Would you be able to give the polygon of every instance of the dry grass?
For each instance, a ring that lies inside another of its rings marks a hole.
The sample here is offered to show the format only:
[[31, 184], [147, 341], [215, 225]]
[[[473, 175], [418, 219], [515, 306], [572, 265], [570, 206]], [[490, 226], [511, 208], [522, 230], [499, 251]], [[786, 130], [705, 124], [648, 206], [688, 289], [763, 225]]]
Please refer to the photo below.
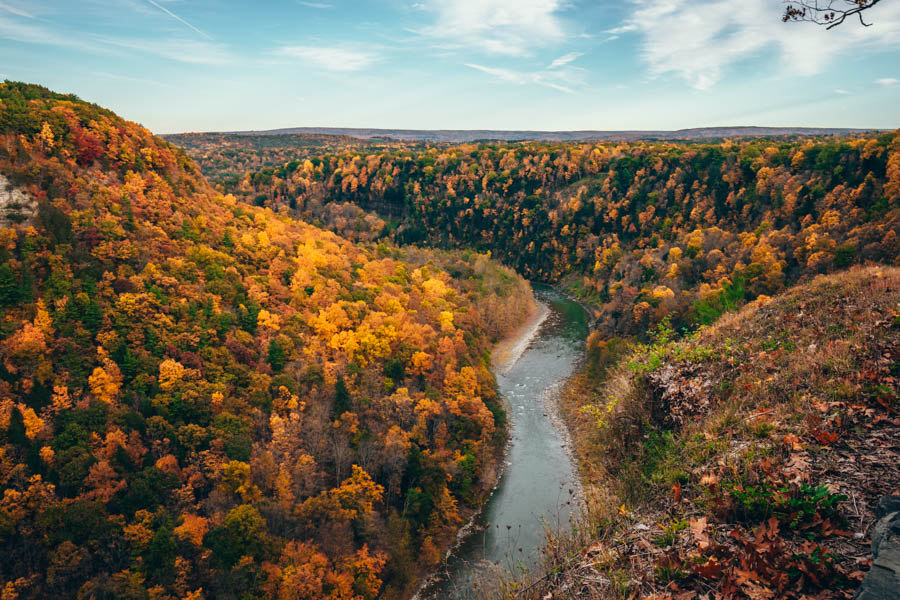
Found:
[[[810, 535], [833, 555], [815, 576], [802, 574], [790, 583], [811, 597], [848, 598], [865, 570], [873, 503], [883, 494], [900, 492], [900, 423], [896, 403], [900, 386], [900, 268], [870, 267], [819, 277], [772, 300], [754, 303], [685, 340], [642, 347], [612, 370], [602, 385], [584, 374], [574, 378], [562, 399], [573, 433], [584, 476], [588, 512], [570, 537], [550, 540], [542, 568], [525, 580], [506, 584], [506, 597], [523, 599], [661, 597], [695, 597], [708, 594], [741, 598], [779, 589], [775, 572], [788, 571], [789, 561], [811, 547]], [[744, 583], [726, 562], [706, 571], [696, 565], [713, 555], [737, 564], [763, 535], [774, 536], [771, 545], [781, 549], [758, 564], [759, 580]], [[815, 526], [797, 524], [797, 516], [782, 515], [774, 534], [755, 513], [767, 511], [766, 505], [809, 506]], [[696, 547], [700, 535], [708, 535], [715, 551]], [[688, 531], [700, 523], [709, 525], [699, 534]], [[811, 500], [817, 488], [825, 499]]]

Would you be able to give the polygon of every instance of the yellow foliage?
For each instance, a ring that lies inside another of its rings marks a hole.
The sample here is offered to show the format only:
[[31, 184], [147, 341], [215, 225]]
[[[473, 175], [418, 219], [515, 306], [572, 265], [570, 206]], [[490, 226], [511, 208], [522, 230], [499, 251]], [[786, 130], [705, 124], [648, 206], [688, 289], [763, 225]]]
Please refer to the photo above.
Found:
[[281, 318], [276, 314], [271, 313], [267, 310], [263, 309], [258, 312], [257, 322], [259, 326], [272, 331], [278, 331], [280, 327]]
[[140, 551], [147, 547], [154, 536], [154, 532], [151, 526], [152, 525], [153, 515], [145, 510], [138, 510], [135, 514], [135, 522], [123, 528], [123, 533], [127, 539], [131, 542], [133, 548]]
[[209, 531], [209, 524], [206, 518], [193, 514], [184, 514], [182, 518], [183, 522], [172, 531], [177, 539], [185, 540], [198, 547], [202, 547], [204, 535]]
[[674, 298], [675, 295], [673, 291], [666, 286], [660, 285], [654, 288], [652, 294], [653, 298], [665, 300], [666, 299]]
[[52, 465], [55, 454], [52, 448], [48, 446], [43, 446], [40, 451], [39, 454], [42, 460], [47, 464]]
[[171, 359], [166, 359], [159, 365], [159, 387], [165, 391], [170, 391], [181, 381], [185, 374], [185, 367], [180, 363]]
[[98, 399], [109, 404], [113, 403], [116, 399], [122, 383], [122, 377], [117, 365], [112, 361], [105, 358], [103, 367], [97, 366], [89, 378], [89, 386], [92, 394]]
[[45, 425], [43, 420], [39, 417], [31, 407], [27, 407], [22, 403], [18, 407], [22, 416], [24, 425], [26, 430], [26, 435], [30, 440], [34, 440], [37, 435], [43, 430]]
[[36, 315], [34, 319], [34, 326], [40, 330], [45, 336], [53, 336], [52, 318], [47, 310], [43, 299], [38, 299], [36, 307]]
[[453, 314], [451, 311], [442, 311], [439, 316], [439, 322], [441, 326], [441, 330], [445, 332], [450, 332], [454, 331]]
[[51, 126], [46, 122], [44, 122], [38, 138], [42, 145], [45, 151], [53, 148], [55, 144], [55, 137]]
[[431, 297], [443, 298], [448, 293], [448, 289], [442, 280], [434, 278], [430, 278], [422, 284], [423, 290]]

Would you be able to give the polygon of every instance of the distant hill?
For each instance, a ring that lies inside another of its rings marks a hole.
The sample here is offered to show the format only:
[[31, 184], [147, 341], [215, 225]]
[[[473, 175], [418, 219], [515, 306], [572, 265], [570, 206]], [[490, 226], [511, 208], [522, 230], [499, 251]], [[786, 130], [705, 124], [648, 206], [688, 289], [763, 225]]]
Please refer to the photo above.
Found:
[[347, 136], [360, 139], [391, 139], [409, 141], [424, 141], [461, 143], [484, 140], [513, 141], [521, 140], [548, 141], [661, 139], [669, 140], [688, 139], [708, 139], [728, 137], [805, 136], [838, 135], [863, 132], [869, 130], [844, 128], [768, 127], [740, 126], [683, 129], [671, 131], [661, 130], [640, 130], [606, 131], [592, 130], [570, 131], [468, 130], [434, 130], [388, 129], [309, 127], [286, 128], [269, 130], [227, 132], [239, 135], [324, 135]]

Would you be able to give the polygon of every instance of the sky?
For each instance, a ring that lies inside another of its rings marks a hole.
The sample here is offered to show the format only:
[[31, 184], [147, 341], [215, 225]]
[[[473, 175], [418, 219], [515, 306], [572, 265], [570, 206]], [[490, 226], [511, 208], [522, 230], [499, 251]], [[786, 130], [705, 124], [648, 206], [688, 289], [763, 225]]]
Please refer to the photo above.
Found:
[[900, 127], [900, 0], [886, 0], [866, 13], [869, 28], [850, 21], [830, 31], [810, 23], [781, 23], [782, 0], [326, 0], [0, 0], [0, 78], [38, 83], [98, 103], [159, 133], [241, 130], [307, 126], [433, 129], [597, 130], [660, 129], [734, 125], [851, 127], [889, 129]]

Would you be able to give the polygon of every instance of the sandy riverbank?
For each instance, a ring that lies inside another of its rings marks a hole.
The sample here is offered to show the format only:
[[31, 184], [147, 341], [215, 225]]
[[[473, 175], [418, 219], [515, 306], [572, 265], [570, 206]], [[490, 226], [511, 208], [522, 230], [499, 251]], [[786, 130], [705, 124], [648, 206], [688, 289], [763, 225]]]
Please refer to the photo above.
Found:
[[495, 373], [506, 373], [516, 362], [531, 342], [550, 312], [549, 307], [542, 303], [536, 301], [527, 318], [509, 335], [495, 344], [491, 354], [492, 368]]

